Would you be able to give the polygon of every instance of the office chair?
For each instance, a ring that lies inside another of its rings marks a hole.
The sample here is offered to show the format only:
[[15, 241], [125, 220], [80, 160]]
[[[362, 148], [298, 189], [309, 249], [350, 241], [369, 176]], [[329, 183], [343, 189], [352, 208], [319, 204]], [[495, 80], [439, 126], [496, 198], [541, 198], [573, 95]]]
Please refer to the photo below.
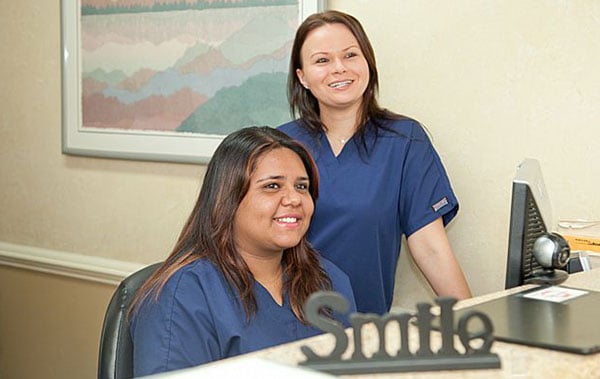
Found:
[[98, 379], [129, 379], [133, 377], [133, 348], [129, 330], [129, 324], [127, 318], [127, 312], [134, 296], [137, 290], [144, 282], [163, 262], [159, 262], [148, 266], [133, 273], [124, 279], [115, 291], [108, 305], [104, 320], [100, 341], [100, 345], [98, 367]]

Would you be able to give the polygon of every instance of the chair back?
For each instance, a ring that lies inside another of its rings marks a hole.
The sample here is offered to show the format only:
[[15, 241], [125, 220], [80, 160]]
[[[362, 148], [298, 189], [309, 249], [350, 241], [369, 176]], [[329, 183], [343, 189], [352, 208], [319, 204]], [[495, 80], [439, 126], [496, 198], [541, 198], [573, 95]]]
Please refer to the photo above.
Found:
[[163, 262], [159, 262], [148, 266], [133, 273], [124, 279], [120, 284], [114, 293], [108, 305], [104, 320], [100, 342], [98, 369], [98, 379], [129, 379], [133, 377], [133, 348], [129, 328], [129, 323], [127, 319], [127, 313], [134, 295], [139, 288], [146, 280]]

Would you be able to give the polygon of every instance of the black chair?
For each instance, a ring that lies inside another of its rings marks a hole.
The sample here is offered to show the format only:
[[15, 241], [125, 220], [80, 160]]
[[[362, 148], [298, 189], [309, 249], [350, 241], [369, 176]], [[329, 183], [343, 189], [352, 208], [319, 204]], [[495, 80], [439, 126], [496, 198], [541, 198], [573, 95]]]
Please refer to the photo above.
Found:
[[98, 379], [129, 379], [133, 377], [133, 349], [129, 329], [129, 324], [127, 318], [127, 312], [135, 294], [138, 289], [145, 281], [163, 262], [159, 262], [148, 266], [133, 273], [124, 279], [120, 284], [113, 295], [108, 305], [104, 320], [100, 341], [100, 345], [98, 367]]

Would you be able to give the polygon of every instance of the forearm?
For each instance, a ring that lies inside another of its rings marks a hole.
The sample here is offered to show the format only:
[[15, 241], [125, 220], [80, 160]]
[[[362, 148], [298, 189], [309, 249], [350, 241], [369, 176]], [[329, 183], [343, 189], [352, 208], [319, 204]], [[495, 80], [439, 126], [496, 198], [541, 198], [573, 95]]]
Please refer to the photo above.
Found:
[[459, 299], [464, 299], [472, 296], [464, 274], [452, 250], [446, 235], [441, 219], [440, 218], [411, 235], [407, 240], [409, 249], [415, 262], [431, 286], [437, 296], [450, 296]]
[[427, 258], [419, 258], [415, 257], [415, 261], [434, 291], [437, 296], [450, 296], [460, 300], [472, 297], [472, 295], [464, 274], [461, 269], [453, 254], [431, 252]]

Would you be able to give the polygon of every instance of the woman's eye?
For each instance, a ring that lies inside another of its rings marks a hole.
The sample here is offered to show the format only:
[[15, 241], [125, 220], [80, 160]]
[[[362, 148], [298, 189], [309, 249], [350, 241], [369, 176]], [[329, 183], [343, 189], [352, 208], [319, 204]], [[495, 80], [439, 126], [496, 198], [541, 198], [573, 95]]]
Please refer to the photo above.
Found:
[[308, 190], [309, 186], [309, 184], [307, 183], [300, 183], [296, 185], [296, 188], [300, 190], [304, 190], [302, 191]]
[[265, 188], [272, 189], [277, 189], [279, 188], [279, 184], [275, 183], [270, 183], [266, 185]]
[[316, 59], [315, 63], [326, 63], [327, 61], [327, 59], [325, 58], [319, 58], [317, 59]]
[[358, 56], [358, 54], [354, 52], [348, 52], [346, 55], [347, 58], [351, 58], [357, 56]]

